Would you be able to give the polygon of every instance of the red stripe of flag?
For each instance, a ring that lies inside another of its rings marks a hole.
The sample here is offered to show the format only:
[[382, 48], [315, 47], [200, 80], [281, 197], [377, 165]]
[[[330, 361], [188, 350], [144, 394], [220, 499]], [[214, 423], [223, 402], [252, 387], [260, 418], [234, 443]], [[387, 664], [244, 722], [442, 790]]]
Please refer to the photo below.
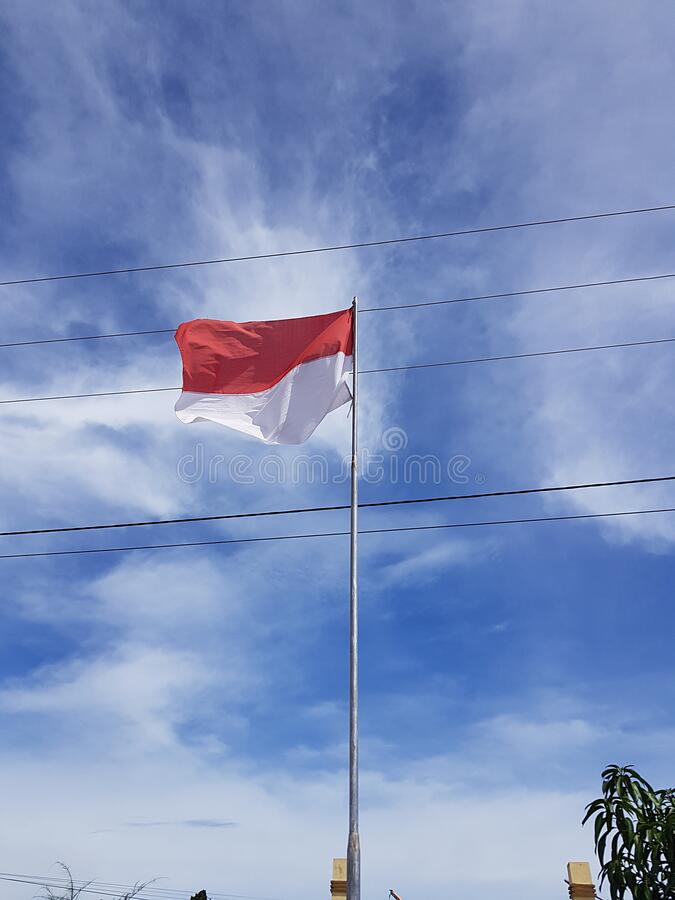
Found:
[[272, 387], [298, 365], [342, 352], [349, 357], [352, 353], [353, 334], [352, 327], [352, 310], [350, 308], [335, 313], [285, 320], [240, 323], [205, 319], [197, 319], [180, 325], [175, 336], [183, 360], [183, 391], [216, 394], [243, 394], [259, 392]]

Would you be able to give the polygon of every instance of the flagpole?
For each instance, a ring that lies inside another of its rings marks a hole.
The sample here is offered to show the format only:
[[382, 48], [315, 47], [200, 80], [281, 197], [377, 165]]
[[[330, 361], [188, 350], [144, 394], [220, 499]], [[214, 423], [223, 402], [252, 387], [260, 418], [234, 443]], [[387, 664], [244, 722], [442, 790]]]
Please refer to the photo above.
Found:
[[357, 297], [354, 296], [352, 306], [353, 348], [353, 378], [352, 411], [350, 556], [350, 659], [349, 682], [349, 833], [347, 855], [347, 900], [360, 900], [360, 850], [359, 827], [359, 776], [358, 753], [358, 600], [357, 555], [358, 471], [358, 380]]

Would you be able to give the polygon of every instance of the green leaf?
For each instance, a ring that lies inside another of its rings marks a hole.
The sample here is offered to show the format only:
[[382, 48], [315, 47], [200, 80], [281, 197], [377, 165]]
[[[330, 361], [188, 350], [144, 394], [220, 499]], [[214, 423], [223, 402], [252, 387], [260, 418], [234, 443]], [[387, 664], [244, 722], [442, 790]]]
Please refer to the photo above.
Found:
[[603, 815], [599, 814], [596, 818], [594, 825], [594, 839], [596, 847], [597, 847], [599, 837], [603, 829], [605, 824], [605, 820]]
[[631, 766], [622, 767], [612, 764], [604, 769], [602, 775], [602, 795], [587, 805], [583, 821], [584, 825], [593, 818], [594, 841], [600, 866], [600, 886], [609, 885], [611, 900], [675, 900], [675, 788], [655, 789]]

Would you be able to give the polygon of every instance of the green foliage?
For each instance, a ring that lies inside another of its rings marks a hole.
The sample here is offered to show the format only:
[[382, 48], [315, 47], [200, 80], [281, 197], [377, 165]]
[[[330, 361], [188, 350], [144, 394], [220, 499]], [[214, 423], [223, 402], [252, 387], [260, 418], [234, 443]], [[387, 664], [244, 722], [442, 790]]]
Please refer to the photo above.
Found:
[[594, 817], [594, 835], [596, 852], [601, 866], [601, 887], [606, 882], [609, 887], [611, 900], [672, 900], [675, 896], [675, 789], [656, 790], [632, 768], [612, 765], [603, 770], [602, 796], [587, 806], [583, 823]]

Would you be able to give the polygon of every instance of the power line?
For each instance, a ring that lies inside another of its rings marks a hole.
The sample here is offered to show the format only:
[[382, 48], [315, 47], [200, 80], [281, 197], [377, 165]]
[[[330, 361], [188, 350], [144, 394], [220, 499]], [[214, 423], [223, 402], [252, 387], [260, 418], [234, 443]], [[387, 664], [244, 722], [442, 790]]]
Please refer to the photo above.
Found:
[[[180, 896], [184, 900], [192, 894], [192, 890], [188, 889], [179, 889], [162, 887], [157, 885], [155, 879], [146, 885], [143, 889], [143, 893], [157, 895], [161, 897]], [[273, 898], [209, 891], [208, 895], [211, 900], [216, 900], [216, 898], [237, 898], [237, 900], [278, 900], [278, 898]], [[135, 886], [122, 883], [108, 882], [97, 880], [93, 880], [88, 884], [95, 885], [100, 885], [106, 888], [129, 890]], [[74, 880], [74, 884], [81, 883], [88, 883], [81, 880]], [[38, 878], [40, 876], [26, 876]]]
[[66, 280], [164, 270], [287, 257], [425, 241], [469, 235], [520, 229], [542, 226], [667, 211], [675, 209], [675, 204], [666, 205], [546, 219], [458, 230], [397, 238], [325, 246], [296, 250], [174, 263], [138, 266], [67, 274], [39, 276], [4, 281], [0, 282], [0, 286], [8, 286], [44, 282]]
[[56, 400], [64, 400], [86, 398], [112, 396], [117, 396], [133, 394], [141, 394], [181, 390], [181, 387], [166, 387], [162, 388], [138, 389], [129, 390], [101, 392], [66, 395], [0, 400], [0, 404], [6, 404], [47, 401]]
[[112, 338], [127, 337], [160, 334], [174, 334], [176, 329], [173, 328], [169, 329], [164, 329], [133, 331], [71, 337], [8, 342], [0, 344], [0, 348], [5, 348], [26, 346], [59, 343], [87, 341]]
[[[349, 505], [338, 505], [295, 508], [287, 509], [186, 517], [167, 519], [61, 527], [0, 532], [0, 537], [23, 536], [79, 532], [148, 526], [156, 526], [207, 522], [286, 515], [340, 511], [350, 509]], [[451, 495], [359, 503], [359, 509], [377, 508], [429, 503], [518, 496], [620, 486], [670, 482], [675, 481], [675, 475], [644, 478], [563, 485]]]
[[[11, 873], [0, 873], [0, 880], [7, 878], [20, 878], [38, 884], [49, 883], [53, 885], [59, 885], [70, 886], [71, 879], [64, 876]], [[100, 886], [104, 888], [116, 888], [124, 890], [132, 889], [138, 885], [103, 881], [95, 879], [87, 880], [72, 878], [72, 883], [76, 888], [82, 885], [87, 886]], [[189, 893], [189, 891], [181, 891], [174, 889], [159, 887], [153, 879], [143, 889], [144, 893], [183, 894]], [[242, 897], [243, 895], [214, 894], [211, 896], [237, 896]]]
[[[127, 552], [146, 550], [171, 549], [205, 546], [213, 546], [262, 543], [316, 538], [349, 536], [350, 532], [346, 531], [328, 532], [232, 539], [226, 539], [118, 547], [36, 552], [0, 555], [0, 560], [82, 555]], [[566, 521], [647, 515], [650, 514], [675, 512], [675, 507], [612, 512], [536, 517], [418, 526], [407, 526], [358, 530], [361, 535], [400, 533], [493, 526]]]
[[[119, 897], [125, 893], [134, 889], [138, 885], [133, 885], [95, 880], [86, 882], [80, 879], [73, 879], [72, 883], [76, 891], [80, 890], [100, 894]], [[6, 874], [2, 873], [0, 877], [0, 881], [13, 881], [40, 886], [56, 888], [69, 888], [71, 880], [56, 876], [20, 875]], [[191, 892], [189, 889], [182, 890], [159, 887], [150, 882], [135, 896], [139, 898], [156, 897], [168, 897], [179, 896], [183, 899], [190, 896]], [[272, 898], [265, 898], [248, 895], [219, 893], [209, 891], [209, 898], [230, 898], [238, 900], [272, 900]], [[107, 889], [114, 889], [115, 893], [109, 894]]]
[[[0, 880], [6, 880], [25, 879], [27, 883], [42, 885], [48, 885], [56, 887], [70, 885], [70, 879], [60, 876], [46, 876], [11, 873], [0, 873]], [[147, 883], [143, 889], [143, 896], [148, 894], [173, 895], [179, 895], [184, 898], [189, 897], [192, 892], [188, 889], [182, 890], [158, 886], [154, 881]], [[98, 880], [86, 881], [79, 879], [72, 879], [73, 885], [77, 887], [81, 885], [88, 887], [99, 885], [105, 888], [120, 889], [126, 891], [134, 888], [138, 885], [131, 885], [122, 883], [108, 882]], [[209, 898], [235, 898], [235, 900], [279, 900], [274, 898], [209, 891]]]
[[[450, 367], [463, 365], [534, 358], [597, 351], [673, 343], [675, 338], [655, 339], [560, 349], [526, 353], [454, 360], [431, 363], [421, 363], [359, 371], [359, 375], [376, 374], [432, 368]], [[180, 386], [156, 388], [84, 393], [68, 395], [58, 395], [0, 400], [0, 405], [50, 401], [149, 393], [177, 391], [181, 390]]]
[[[4, 876], [0, 876], [0, 881], [27, 884], [47, 888], [51, 888], [67, 890], [69, 882], [61, 882], [53, 880], [35, 880], [23, 878]], [[84, 883], [83, 887], [75, 885], [76, 892], [81, 893], [94, 894], [99, 896], [120, 898], [119, 892], [114, 892], [101, 889], [95, 889]], [[150, 900], [150, 896], [141, 892], [135, 895], [138, 900]]]
[[[101, 881], [84, 881], [80, 879], [71, 879], [75, 890], [105, 896], [120, 897], [120, 891], [125, 893], [139, 886]], [[65, 877], [28, 875], [9, 873], [0, 873], [0, 881], [15, 882], [55, 888], [69, 888], [71, 881]], [[142, 888], [141, 892], [135, 895], [139, 900], [143, 900], [158, 895], [163, 897], [177, 895], [187, 899], [192, 892], [188, 890], [182, 890], [158, 887], [149, 882]], [[233, 894], [208, 891], [209, 897], [214, 899], [225, 898], [229, 900], [276, 900], [276, 898], [262, 897], [250, 895]], [[107, 889], [118, 889], [113, 892]], [[100, 889], [95, 886], [100, 885]]]
[[403, 304], [365, 308], [359, 309], [360, 313], [416, 308], [506, 298], [556, 292], [568, 291], [624, 284], [655, 281], [675, 278], [675, 273], [660, 274], [572, 284], [539, 288], [461, 297], [449, 299], [434, 300]]
[[[509, 298], [555, 292], [560, 292], [624, 284], [655, 281], [675, 278], [675, 273], [660, 274], [546, 287], [537, 289], [529, 289], [487, 294], [467, 296], [447, 299], [423, 301], [412, 303], [373, 307], [364, 307], [359, 309], [358, 314], [383, 311], [412, 309], [495, 299]], [[38, 339], [0, 343], [0, 349], [6, 348], [58, 343], [74, 342], [162, 334], [175, 334], [175, 328], [118, 332], [90, 335], [44, 339]]]
[[472, 364], [550, 356], [586, 352], [670, 343], [675, 342], [675, 338], [664, 338], [641, 341], [625, 342], [610, 344], [525, 353], [465, 359], [432, 363], [415, 364], [367, 370], [361, 370], [359, 374], [375, 374], [417, 369], [436, 368]]

